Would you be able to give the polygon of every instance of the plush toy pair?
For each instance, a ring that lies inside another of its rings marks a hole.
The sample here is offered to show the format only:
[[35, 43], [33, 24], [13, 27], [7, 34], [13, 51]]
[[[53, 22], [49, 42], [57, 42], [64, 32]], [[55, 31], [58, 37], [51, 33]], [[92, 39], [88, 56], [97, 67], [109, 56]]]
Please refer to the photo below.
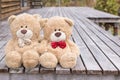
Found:
[[[18, 68], [23, 64], [24, 67], [30, 69], [35, 67], [39, 64], [40, 64], [44, 67], [49, 68], [54, 68], [56, 67], [58, 63], [64, 68], [73, 68], [76, 64], [77, 58], [79, 55], [79, 49], [76, 44], [71, 41], [70, 39], [72, 31], [73, 22], [70, 19], [62, 17], [52, 17], [48, 19], [41, 18], [38, 14], [33, 15], [25, 13], [24, 13], [17, 16], [13, 15], [9, 17], [8, 21], [10, 25], [10, 29], [12, 34], [12, 36], [11, 40], [9, 40], [5, 48], [5, 52], [6, 54], [5, 58], [6, 64], [9, 68], [14, 68], [12, 69]], [[40, 36], [40, 31], [43, 29], [44, 34], [44, 38], [42, 40]]]

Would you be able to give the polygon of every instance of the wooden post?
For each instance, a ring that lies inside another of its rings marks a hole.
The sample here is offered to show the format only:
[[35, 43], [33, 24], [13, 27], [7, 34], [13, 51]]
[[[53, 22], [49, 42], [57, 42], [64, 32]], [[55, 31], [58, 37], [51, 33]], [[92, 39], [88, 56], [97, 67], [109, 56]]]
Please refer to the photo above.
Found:
[[105, 30], [108, 31], [110, 26], [110, 24], [109, 23], [105, 23], [104, 27], [105, 25]]
[[115, 23], [113, 27], [113, 34], [114, 36], [118, 35], [118, 31], [119, 25], [118, 23]]
[[33, 0], [30, 0], [30, 8], [33, 8]]
[[0, 1], [0, 21], [1, 19], [1, 0]]
[[101, 23], [99, 23], [99, 25], [101, 28], [103, 24]]
[[119, 6], [118, 12], [118, 16], [120, 16], [120, 8]]

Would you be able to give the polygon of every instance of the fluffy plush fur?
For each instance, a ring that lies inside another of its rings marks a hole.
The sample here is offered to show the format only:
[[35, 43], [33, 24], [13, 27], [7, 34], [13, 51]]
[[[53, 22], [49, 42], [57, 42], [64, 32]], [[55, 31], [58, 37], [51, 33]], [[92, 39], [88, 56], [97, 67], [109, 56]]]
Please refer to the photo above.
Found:
[[5, 48], [5, 52], [6, 54], [5, 58], [6, 64], [9, 68], [15, 68], [13, 69], [20, 67], [23, 62], [24, 67], [27, 68], [32, 68], [36, 66], [39, 62], [39, 55], [36, 49], [37, 49], [38, 45], [39, 33], [41, 29], [40, 23], [40, 19], [39, 15], [31, 15], [26, 13], [22, 13], [24, 14], [21, 14], [17, 16], [13, 15], [9, 17], [8, 21], [10, 25], [10, 29], [12, 34], [12, 37], [8, 42]]
[[72, 20], [68, 19], [69, 18], [60, 17], [56, 16], [56, 17], [49, 18], [48, 20], [45, 19], [44, 27], [43, 32], [44, 30], [44, 39], [41, 43], [42, 47], [42, 49], [43, 50], [39, 49], [40, 51], [38, 52], [43, 51], [44, 49], [44, 53], [42, 52], [40, 53], [42, 53], [39, 59], [40, 63], [43, 67], [50, 68], [55, 68], [57, 64], [57, 63], [61, 63], [59, 64], [64, 68], [72, 68], [76, 65], [77, 57], [78, 55], [79, 57], [79, 49], [77, 45], [73, 42], [70, 39], [71, 36], [73, 23]]

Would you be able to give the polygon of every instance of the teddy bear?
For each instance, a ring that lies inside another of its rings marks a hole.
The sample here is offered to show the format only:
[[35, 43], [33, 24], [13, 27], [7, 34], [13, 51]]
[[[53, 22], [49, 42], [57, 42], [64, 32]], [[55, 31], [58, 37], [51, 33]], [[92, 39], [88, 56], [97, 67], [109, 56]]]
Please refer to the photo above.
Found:
[[[39, 64], [39, 55], [38, 51], [36, 47], [38, 46], [38, 39], [40, 38], [40, 34], [39, 34], [42, 27], [40, 24], [41, 23], [40, 21], [42, 18], [37, 14], [32, 15], [27, 13], [22, 13], [24, 14], [16, 15], [18, 16], [14, 15], [13, 15], [8, 18], [9, 26], [10, 24], [10, 29], [12, 34], [12, 38], [10, 39], [6, 45], [5, 50], [5, 60], [6, 64], [9, 68], [13, 68], [14, 69], [18, 68], [23, 64], [24, 67], [29, 69], [33, 68], [37, 65]], [[40, 46], [40, 43], [39, 44]]]
[[44, 40], [41, 42], [42, 48], [38, 50], [42, 51], [40, 50], [43, 49], [41, 50], [45, 52], [41, 52], [42, 53], [39, 59], [39, 61], [41, 65], [42, 66], [46, 68], [54, 68], [56, 67], [58, 63], [64, 68], [72, 68], [76, 65], [77, 57], [79, 56], [80, 52], [78, 46], [72, 41], [70, 39], [72, 33], [73, 21], [71, 19], [63, 17], [56, 16], [52, 17], [48, 19], [46, 19], [48, 20], [43, 22], [45, 22], [43, 30], [44, 34]]

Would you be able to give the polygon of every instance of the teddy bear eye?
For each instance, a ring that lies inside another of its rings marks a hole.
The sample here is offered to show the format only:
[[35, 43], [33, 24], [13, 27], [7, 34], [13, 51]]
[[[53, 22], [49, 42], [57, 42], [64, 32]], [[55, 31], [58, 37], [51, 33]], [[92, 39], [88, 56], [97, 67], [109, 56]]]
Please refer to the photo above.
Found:
[[61, 29], [58, 29], [59, 32]]
[[20, 27], [23, 28], [23, 26]]
[[58, 31], [56, 29], [53, 31]]
[[24, 27], [27, 28], [27, 26]]

